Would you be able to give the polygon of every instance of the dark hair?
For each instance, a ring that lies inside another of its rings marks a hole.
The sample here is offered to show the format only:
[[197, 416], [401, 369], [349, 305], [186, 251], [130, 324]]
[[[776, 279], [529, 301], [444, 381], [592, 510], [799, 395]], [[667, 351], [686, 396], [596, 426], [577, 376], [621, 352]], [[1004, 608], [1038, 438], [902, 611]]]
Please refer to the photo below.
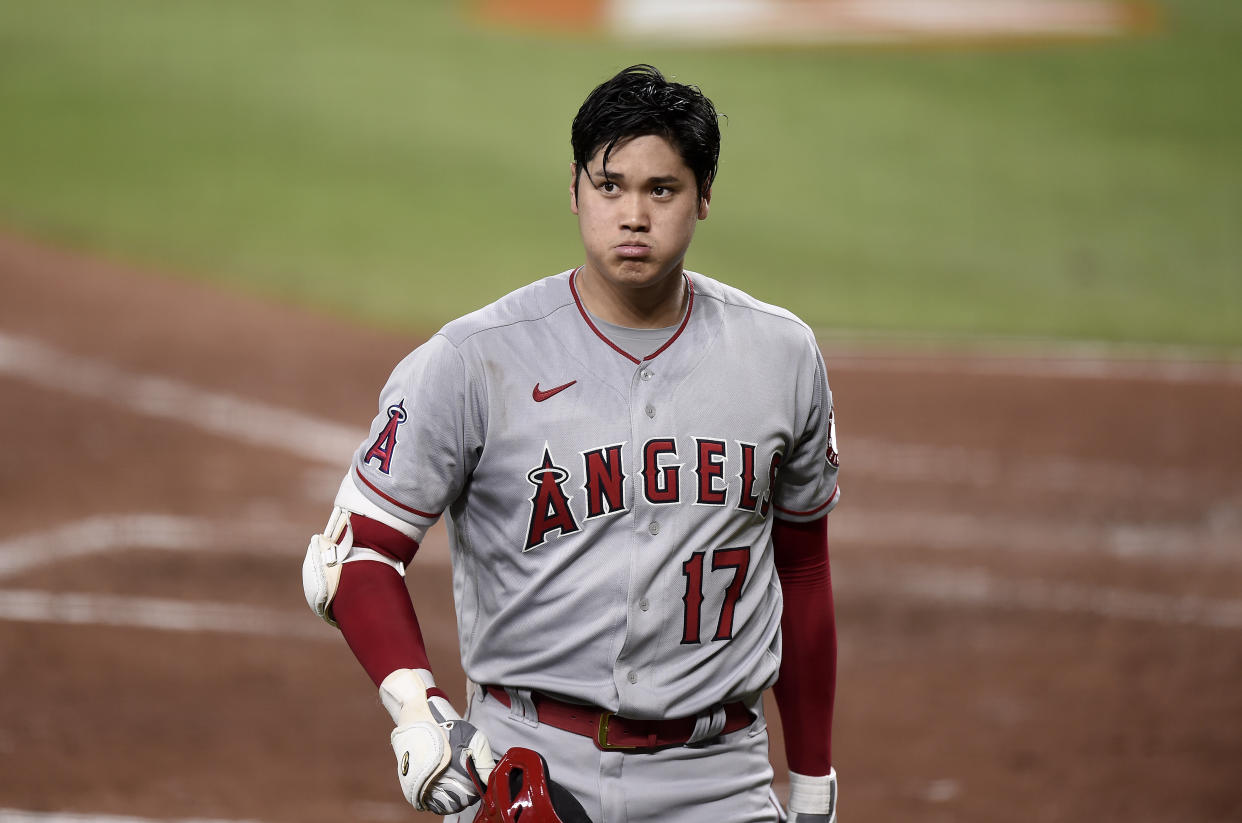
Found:
[[594, 89], [583, 103], [572, 123], [570, 140], [579, 175], [602, 147], [605, 177], [608, 158], [617, 145], [639, 136], [655, 135], [665, 138], [677, 151], [695, 175], [699, 198], [703, 197], [714, 182], [717, 172], [720, 143], [719, 116], [713, 104], [697, 87], [669, 81], [652, 65], [641, 64], [628, 67]]

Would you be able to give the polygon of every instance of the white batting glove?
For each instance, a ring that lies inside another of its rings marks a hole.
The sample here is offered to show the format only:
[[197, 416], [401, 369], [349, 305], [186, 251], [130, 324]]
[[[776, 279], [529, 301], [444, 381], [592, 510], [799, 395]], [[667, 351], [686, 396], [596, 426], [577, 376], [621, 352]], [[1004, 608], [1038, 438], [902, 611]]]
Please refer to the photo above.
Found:
[[436, 683], [428, 670], [401, 669], [391, 673], [380, 685], [381, 700], [397, 725], [390, 738], [397, 761], [398, 777], [403, 794], [415, 809], [445, 815], [460, 812], [479, 799], [479, 794], [467, 768], [471, 760], [484, 786], [495, 764], [488, 741], [481, 731], [461, 718], [448, 701], [441, 697], [426, 694]]
[[788, 807], [788, 823], [836, 823], [837, 789], [836, 771], [830, 768], [829, 774], [824, 776], [808, 776], [789, 771], [791, 789]]

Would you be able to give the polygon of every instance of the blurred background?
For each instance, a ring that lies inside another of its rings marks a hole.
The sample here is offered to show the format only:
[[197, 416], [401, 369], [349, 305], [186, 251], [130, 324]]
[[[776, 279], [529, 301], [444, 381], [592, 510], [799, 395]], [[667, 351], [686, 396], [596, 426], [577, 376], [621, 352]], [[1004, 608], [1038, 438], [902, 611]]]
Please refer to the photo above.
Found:
[[[1224, 0], [1172, 0], [1157, 7], [1050, 0], [716, 3], [424, 2], [15, 2], [1, 10], [3, 128], [0, 132], [0, 215], [22, 233], [344, 313], [391, 328], [426, 330], [545, 272], [572, 267], [578, 250], [574, 222], [565, 217], [569, 122], [587, 89], [628, 64], [646, 61], [705, 89], [727, 117], [717, 206], [689, 262], [707, 272], [728, 266], [730, 280], [775, 303], [795, 303], [811, 325], [832, 330], [1053, 337], [1237, 346], [1242, 340], [1239, 262], [1239, 60], [1242, 11]], [[1112, 28], [1057, 13], [1079, 7], [1116, 10]], [[992, 27], [970, 25], [970, 10], [1010, 7]], [[788, 9], [790, 30], [753, 21], [758, 6], [776, 20]], [[887, 10], [870, 19], [834, 8]]]
[[[588, 90], [625, 66], [644, 61], [704, 90], [725, 116], [720, 178], [686, 264], [795, 311], [818, 332], [838, 404], [844, 499], [831, 527], [841, 642], [836, 744], [844, 820], [1023, 821], [1240, 821], [1242, 813], [1242, 471], [1242, 60], [1242, 5], [1230, 0], [475, 0], [29, 0], [0, 3], [0, 571], [0, 823], [99, 820], [394, 820], [409, 817], [390, 775], [386, 716], [343, 643], [300, 604], [298, 568], [394, 362], [442, 324], [521, 285], [579, 263], [577, 226], [568, 209], [569, 123]], [[436, 530], [409, 579], [442, 680], [460, 690], [444, 534]]]

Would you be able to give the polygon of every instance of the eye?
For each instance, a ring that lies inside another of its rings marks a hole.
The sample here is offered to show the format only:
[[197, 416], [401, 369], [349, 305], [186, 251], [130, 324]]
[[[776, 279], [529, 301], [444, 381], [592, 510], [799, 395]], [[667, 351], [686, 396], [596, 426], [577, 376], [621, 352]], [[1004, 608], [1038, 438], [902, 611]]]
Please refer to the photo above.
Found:
[[663, 186], [657, 186], [652, 189], [653, 196], [658, 197], [665, 197], [671, 194], [671, 190]]
[[604, 181], [599, 187], [600, 191], [609, 194], [614, 193], [618, 190], [617, 183], [610, 181]]

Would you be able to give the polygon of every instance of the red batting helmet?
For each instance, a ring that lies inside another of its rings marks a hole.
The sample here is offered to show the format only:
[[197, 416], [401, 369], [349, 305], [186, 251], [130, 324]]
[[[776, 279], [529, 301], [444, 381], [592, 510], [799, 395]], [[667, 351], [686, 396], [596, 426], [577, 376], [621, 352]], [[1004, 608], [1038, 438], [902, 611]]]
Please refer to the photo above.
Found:
[[509, 749], [497, 764], [490, 777], [486, 791], [482, 795], [479, 809], [473, 823], [592, 823], [579, 801], [568, 791], [550, 778], [547, 761], [538, 753], [529, 749], [515, 747]]

